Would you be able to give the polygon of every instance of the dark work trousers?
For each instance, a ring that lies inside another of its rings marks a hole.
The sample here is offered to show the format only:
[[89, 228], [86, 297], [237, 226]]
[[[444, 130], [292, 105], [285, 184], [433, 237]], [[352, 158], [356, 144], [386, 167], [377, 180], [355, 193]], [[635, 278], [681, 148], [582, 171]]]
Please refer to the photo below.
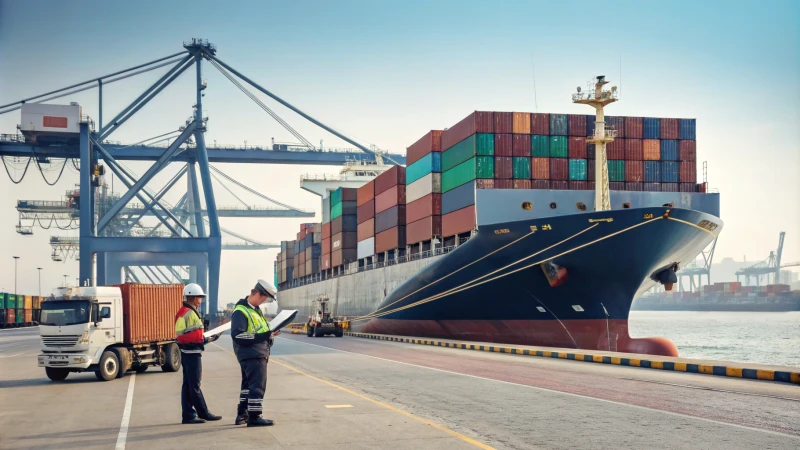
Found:
[[241, 385], [240, 397], [236, 415], [242, 415], [247, 414], [251, 420], [259, 417], [262, 413], [263, 409], [262, 405], [266, 387], [267, 379], [267, 366], [268, 360], [265, 358], [256, 358], [240, 361], [240, 365], [242, 378]]
[[192, 419], [197, 416], [204, 418], [208, 413], [208, 409], [201, 388], [202, 372], [201, 353], [190, 354], [181, 352], [181, 358], [183, 369], [183, 380], [181, 396], [182, 414], [184, 420]]

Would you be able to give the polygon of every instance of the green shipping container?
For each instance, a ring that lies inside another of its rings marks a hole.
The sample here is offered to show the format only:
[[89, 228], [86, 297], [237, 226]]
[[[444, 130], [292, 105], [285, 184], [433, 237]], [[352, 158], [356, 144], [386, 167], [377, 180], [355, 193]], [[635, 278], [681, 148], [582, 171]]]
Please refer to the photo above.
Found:
[[568, 150], [568, 138], [565, 136], [550, 136], [550, 157], [559, 158], [567, 158], [569, 153]]
[[6, 298], [5, 301], [6, 305], [5, 308], [8, 309], [15, 309], [17, 308], [16, 297], [14, 294], [6, 294]]
[[[331, 220], [337, 218], [342, 215], [342, 203], [340, 202], [336, 204], [331, 206]], [[340, 193], [340, 197], [341, 199], [341, 195]]]
[[607, 161], [609, 177], [609, 181], [625, 181], [625, 160], [609, 160]]
[[16, 309], [15, 314], [15, 323], [19, 324], [23, 323], [24, 317], [24, 309]]
[[531, 163], [530, 158], [524, 157], [513, 157], [513, 179], [531, 179]]
[[572, 181], [583, 181], [587, 180], [587, 170], [588, 172], [587, 160], [583, 159], [569, 159], [569, 179]]
[[443, 173], [447, 171], [475, 156], [494, 156], [494, 134], [478, 133], [467, 138], [456, 144], [442, 153], [442, 157], [441, 164]]
[[442, 193], [446, 192], [471, 181], [477, 178], [490, 179], [494, 177], [494, 157], [478, 156], [466, 161], [447, 171], [442, 174]]
[[[342, 198], [342, 188], [340, 187], [331, 193], [330, 197], [331, 199], [331, 211], [333, 211], [333, 205], [340, 204], [341, 204]], [[340, 215], [341, 213], [341, 206], [340, 209]]]
[[6, 307], [6, 295], [8, 295], [4, 293], [0, 293], [0, 309], [5, 309]]
[[550, 137], [542, 135], [531, 135], [531, 157], [550, 157]]

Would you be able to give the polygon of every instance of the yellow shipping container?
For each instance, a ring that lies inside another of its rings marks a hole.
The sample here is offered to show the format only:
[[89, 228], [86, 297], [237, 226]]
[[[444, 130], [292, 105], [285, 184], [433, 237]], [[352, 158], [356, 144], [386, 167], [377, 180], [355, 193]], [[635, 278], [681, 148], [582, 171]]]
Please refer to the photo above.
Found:
[[531, 122], [530, 113], [513, 112], [513, 125], [512, 129], [514, 134], [531, 134]]
[[28, 295], [25, 295], [24, 298], [24, 304], [23, 308], [26, 309], [32, 309], [33, 307], [33, 297]]

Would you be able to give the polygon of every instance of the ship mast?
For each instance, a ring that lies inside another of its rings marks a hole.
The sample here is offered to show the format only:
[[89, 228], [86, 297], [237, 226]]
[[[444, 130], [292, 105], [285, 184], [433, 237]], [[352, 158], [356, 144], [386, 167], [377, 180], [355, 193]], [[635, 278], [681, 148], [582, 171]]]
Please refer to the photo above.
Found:
[[596, 148], [595, 155], [595, 211], [606, 211], [611, 209], [610, 202], [610, 195], [606, 148], [607, 144], [613, 141], [616, 136], [616, 130], [605, 126], [604, 113], [604, 106], [613, 102], [617, 101], [617, 86], [612, 86], [611, 90], [603, 90], [603, 86], [608, 84], [604, 76], [597, 76], [593, 91], [581, 92], [581, 88], [577, 87], [577, 93], [572, 95], [573, 102], [593, 106], [596, 110], [596, 115], [594, 135], [588, 137], [586, 142], [595, 144]]

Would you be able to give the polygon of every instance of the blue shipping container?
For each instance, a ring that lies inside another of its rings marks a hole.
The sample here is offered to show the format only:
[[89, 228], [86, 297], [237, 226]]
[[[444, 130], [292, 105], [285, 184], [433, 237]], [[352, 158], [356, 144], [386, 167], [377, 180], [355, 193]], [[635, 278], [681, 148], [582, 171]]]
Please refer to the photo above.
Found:
[[567, 115], [561, 114], [550, 114], [550, 136], [568, 136], [568, 122]]
[[586, 137], [594, 135], [596, 116], [594, 115], [586, 115]]
[[441, 152], [431, 152], [406, 168], [406, 184], [410, 184], [420, 179], [430, 173], [441, 173]]
[[661, 119], [657, 118], [649, 118], [645, 117], [643, 121], [643, 139], [660, 139], [660, 129]]
[[664, 183], [678, 183], [679, 177], [679, 163], [675, 161], [662, 161], [661, 164], [661, 181]]
[[475, 203], [475, 196], [476, 182], [472, 181], [442, 194], [442, 215], [467, 207]]
[[677, 161], [679, 156], [678, 147], [678, 140], [662, 140], [660, 144], [661, 146], [661, 161]]
[[312, 248], [312, 259], [321, 257], [321, 252], [322, 248], [321, 247], [322, 243], [317, 243], [319, 244], [313, 244], [311, 248]]
[[696, 119], [679, 119], [679, 138], [682, 140], [696, 140]]
[[644, 161], [644, 182], [661, 182], [661, 161]]

